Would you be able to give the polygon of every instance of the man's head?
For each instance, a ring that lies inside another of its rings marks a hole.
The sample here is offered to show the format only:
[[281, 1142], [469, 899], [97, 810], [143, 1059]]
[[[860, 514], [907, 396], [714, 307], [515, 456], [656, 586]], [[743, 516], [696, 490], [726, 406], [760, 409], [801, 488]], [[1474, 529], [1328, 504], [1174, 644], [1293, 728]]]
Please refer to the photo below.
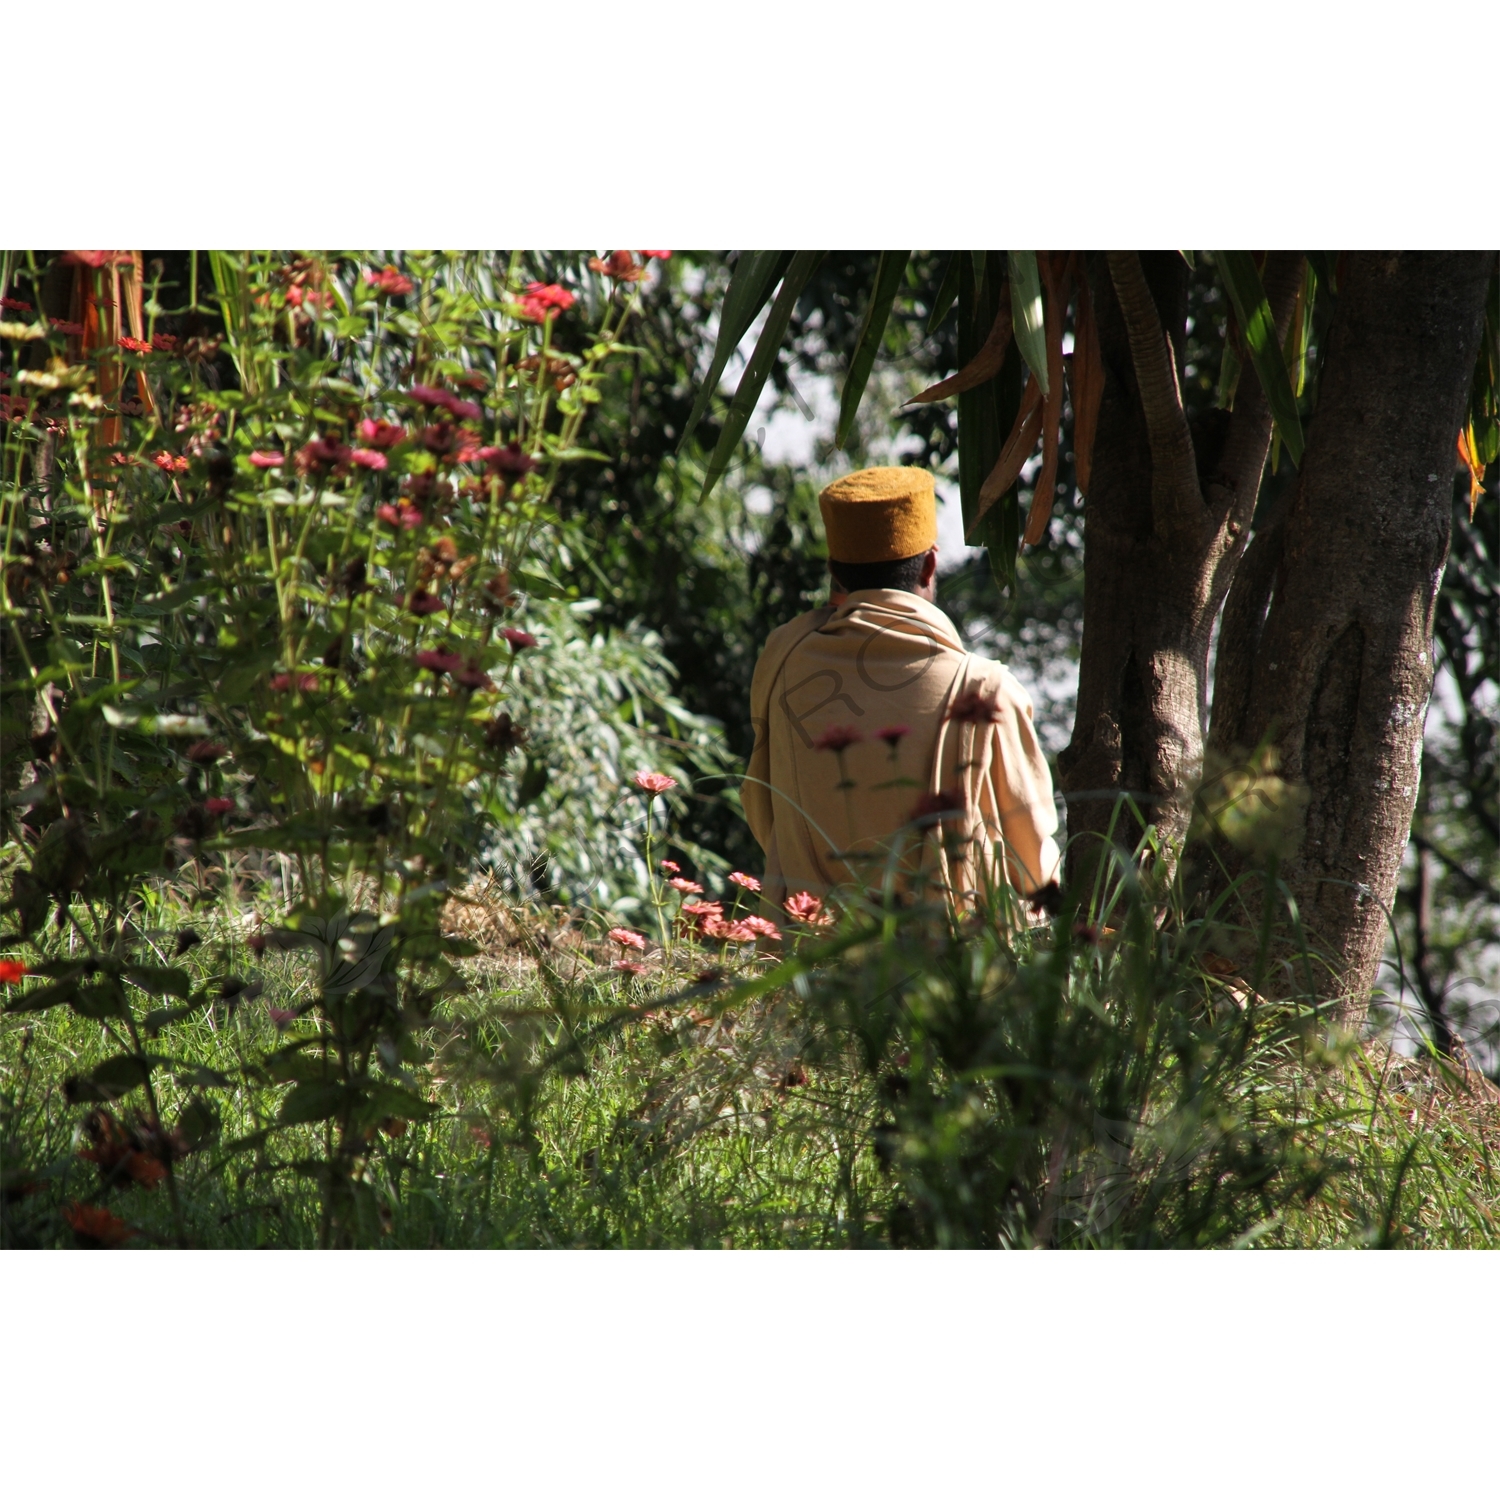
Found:
[[820, 496], [835, 596], [863, 589], [884, 588], [905, 590], [931, 601], [935, 596], [937, 537], [934, 481], [931, 474], [917, 467], [881, 467], [858, 471], [830, 484]]

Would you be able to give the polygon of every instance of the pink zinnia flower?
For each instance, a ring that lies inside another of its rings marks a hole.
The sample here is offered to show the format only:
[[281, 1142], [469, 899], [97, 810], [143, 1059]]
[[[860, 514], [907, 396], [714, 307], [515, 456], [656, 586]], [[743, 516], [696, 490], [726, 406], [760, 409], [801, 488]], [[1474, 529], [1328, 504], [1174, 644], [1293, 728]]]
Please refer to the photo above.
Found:
[[256, 468], [267, 469], [279, 467], [286, 461], [283, 452], [266, 450], [254, 450], [248, 456], [249, 463]]
[[461, 670], [464, 666], [463, 658], [454, 652], [439, 649], [418, 651], [414, 656], [414, 660], [418, 666], [440, 675]]
[[731, 882], [750, 892], [759, 893], [762, 888], [760, 880], [742, 872], [735, 871], [730, 874], [728, 878]]
[[539, 323], [559, 311], [571, 308], [576, 300], [574, 294], [556, 284], [543, 284], [539, 282], [530, 282], [519, 300], [523, 316]]
[[607, 935], [610, 940], [619, 944], [623, 947], [644, 951], [646, 943], [644, 936], [631, 930], [620, 928], [614, 928], [609, 931]]
[[634, 976], [638, 976], [647, 972], [647, 966], [641, 963], [621, 958], [614, 961], [612, 967], [620, 972]]
[[176, 336], [163, 333], [157, 333], [152, 335], [151, 344], [154, 352], [170, 352], [175, 349], [177, 342]]
[[670, 259], [673, 253], [669, 250], [645, 250], [638, 252], [646, 258], [663, 260]]
[[351, 450], [350, 459], [355, 465], [378, 472], [387, 468], [387, 459], [385, 453], [372, 449], [359, 448]]
[[704, 889], [701, 884], [681, 876], [674, 876], [667, 883], [674, 889], [685, 894], [702, 894]]
[[403, 440], [406, 431], [401, 425], [365, 417], [358, 426], [358, 435], [369, 448], [381, 450], [388, 450]]
[[746, 921], [735, 920], [714, 924], [714, 929], [709, 935], [726, 942], [737, 943], [754, 942], [758, 934]]
[[23, 961], [7, 959], [0, 961], [0, 983], [9, 984], [19, 983], [29, 970]]
[[679, 909], [681, 914], [700, 920], [716, 917], [722, 917], [723, 913], [722, 903], [710, 901], [683, 901]]
[[534, 471], [538, 466], [537, 461], [526, 454], [517, 443], [512, 442], [502, 447], [486, 447], [479, 450], [477, 457], [488, 465], [493, 472], [509, 479], [518, 479]]
[[740, 919], [744, 926], [748, 928], [754, 933], [772, 940], [780, 939], [780, 932], [776, 925], [768, 919], [758, 915], [749, 915]]
[[462, 669], [453, 673], [455, 682], [461, 687], [471, 692], [481, 688], [489, 688], [493, 686], [492, 680], [479, 666], [477, 661], [471, 659]]
[[335, 438], [326, 436], [315, 439], [304, 445], [297, 455], [299, 468], [310, 471], [330, 470], [348, 461], [351, 456], [351, 449]]
[[32, 304], [20, 299], [5, 297], [0, 299], [0, 308], [15, 311], [29, 312], [34, 310]]
[[408, 391], [409, 396], [420, 403], [429, 407], [441, 407], [446, 408], [450, 399], [449, 393], [437, 388], [421, 384], [414, 384]]
[[417, 588], [406, 602], [406, 607], [414, 614], [421, 616], [434, 614], [443, 610], [444, 606], [443, 601], [437, 596], [422, 588]]
[[377, 271], [367, 268], [364, 272], [364, 281], [381, 294], [409, 294], [415, 289], [415, 283], [403, 274], [393, 265], [387, 265], [384, 269]]
[[267, 1003], [266, 1008], [267, 1014], [279, 1031], [285, 1030], [297, 1017], [297, 1010], [278, 1008]]
[[204, 804], [204, 810], [210, 817], [217, 817], [229, 812], [236, 808], [233, 798], [219, 797], [207, 799]]
[[501, 630], [500, 634], [511, 646], [514, 652], [532, 648], [537, 645], [537, 638], [528, 632], [514, 627], [507, 627]]
[[823, 927], [831, 925], [833, 920], [831, 914], [824, 912], [822, 900], [803, 890], [789, 897], [783, 902], [783, 908], [794, 921], [813, 927]]
[[118, 341], [119, 346], [131, 352], [143, 353], [151, 351], [152, 346], [150, 342], [123, 335]]
[[662, 773], [642, 770], [635, 773], [632, 779], [636, 787], [654, 796], [662, 794], [676, 787], [678, 783], [675, 779]]
[[454, 417], [460, 420], [477, 421], [483, 417], [482, 409], [477, 403], [450, 396], [445, 404]]
[[863, 737], [859, 730], [851, 726], [832, 726], [824, 731], [814, 742], [814, 748], [823, 751], [841, 752], [853, 745], [862, 742]]
[[186, 758], [195, 764], [210, 765], [215, 763], [227, 753], [227, 748], [221, 743], [205, 739], [190, 745], [184, 753]]
[[189, 460], [183, 456], [175, 456], [165, 451], [161, 451], [152, 456], [151, 462], [166, 473], [180, 473], [185, 472], [190, 468]]
[[50, 321], [50, 330], [72, 337], [81, 337], [85, 331], [82, 324], [66, 320], [54, 319]]
[[664, 871], [670, 874], [679, 874], [681, 867], [677, 862], [667, 859], [665, 859], [659, 862], [659, 868]]
[[905, 725], [895, 725], [885, 727], [876, 732], [875, 738], [885, 742], [891, 750], [895, 750], [901, 740], [911, 732], [909, 727]]

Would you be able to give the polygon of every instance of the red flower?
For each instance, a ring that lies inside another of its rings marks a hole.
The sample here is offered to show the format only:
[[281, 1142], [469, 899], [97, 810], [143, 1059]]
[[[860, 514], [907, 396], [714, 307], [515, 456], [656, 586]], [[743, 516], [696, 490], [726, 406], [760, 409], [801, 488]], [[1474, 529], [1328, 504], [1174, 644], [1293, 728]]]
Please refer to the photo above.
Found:
[[59, 259], [59, 265], [82, 265], [95, 269], [99, 269], [116, 262], [128, 262], [131, 258], [129, 252], [104, 250], [74, 250], [65, 252]]
[[0, 961], [0, 983], [9, 984], [19, 983], [28, 971], [27, 966], [23, 961], [6, 959]]
[[481, 448], [476, 456], [494, 472], [510, 480], [522, 478], [539, 467], [537, 461], [524, 453], [517, 443], [512, 442], [502, 447]]
[[213, 764], [228, 752], [223, 744], [205, 739], [194, 743], [184, 752], [187, 759], [195, 764], [206, 765]]
[[384, 421], [367, 418], [361, 421], [358, 428], [358, 436], [370, 448], [380, 450], [388, 450], [403, 440], [406, 434], [402, 426]]
[[163, 450], [152, 456], [151, 462], [166, 473], [180, 473], [185, 472], [190, 468], [189, 460], [183, 456], [175, 456]]
[[50, 322], [50, 329], [68, 336], [81, 337], [84, 332], [83, 325], [70, 321], [53, 318]]
[[475, 403], [463, 400], [440, 388], [415, 383], [407, 393], [414, 399], [430, 408], [443, 408], [461, 420], [479, 420], [482, 415], [481, 408]]
[[475, 660], [472, 659], [460, 669], [452, 674], [458, 685], [468, 691], [474, 691], [481, 688], [491, 688], [493, 684], [487, 673], [483, 671]]
[[832, 925], [833, 917], [824, 911], [822, 900], [803, 890], [789, 897], [783, 903], [783, 908], [793, 920], [807, 926], [824, 927]]
[[364, 272], [364, 281], [381, 294], [391, 294], [402, 295], [411, 293], [415, 288], [415, 283], [396, 269], [394, 265], [387, 265], [384, 269], [377, 271], [367, 268]]
[[7, 310], [29, 312], [34, 310], [32, 304], [20, 299], [6, 297], [0, 299], [0, 307]]
[[463, 658], [457, 654], [449, 651], [439, 649], [418, 651], [413, 658], [418, 666], [431, 671], [438, 675], [461, 670], [464, 666]]
[[766, 918], [758, 915], [750, 915], [740, 919], [743, 925], [756, 934], [772, 940], [779, 939], [780, 933], [775, 924]]
[[663, 860], [658, 863], [660, 869], [670, 874], [679, 874], [681, 866], [676, 862], [671, 860]]
[[420, 616], [430, 615], [442, 611], [444, 607], [441, 599], [422, 588], [416, 588], [406, 603], [406, 607], [413, 613]]
[[[293, 673], [281, 672], [273, 675], [268, 682], [268, 689], [273, 692], [286, 692], [292, 690], [294, 683]], [[319, 679], [316, 673], [306, 673], [295, 676], [295, 687], [302, 692], [316, 691], [319, 686]]]
[[256, 450], [249, 453], [248, 460], [251, 465], [257, 468], [266, 469], [280, 467], [285, 461], [285, 456], [283, 452], [266, 450]]
[[522, 315], [531, 320], [540, 322], [560, 311], [570, 309], [576, 300], [574, 295], [559, 285], [530, 282], [520, 300]]
[[893, 725], [880, 729], [874, 737], [886, 743], [893, 753], [901, 740], [911, 732], [909, 726], [903, 725]]
[[482, 409], [477, 403], [450, 396], [446, 404], [448, 409], [458, 420], [477, 421], [482, 418]]
[[747, 921], [717, 921], [705, 924], [705, 934], [725, 942], [738, 943], [754, 942], [759, 933]]
[[863, 737], [859, 730], [851, 726], [832, 726], [823, 732], [814, 743], [814, 749], [841, 752], [853, 745], [862, 742]]
[[670, 259], [672, 255], [671, 250], [644, 250], [637, 253], [639, 253], [648, 259], [656, 259], [663, 260]]
[[440, 458], [450, 455], [462, 440], [462, 435], [451, 423], [440, 422], [424, 427], [418, 435], [418, 440], [427, 451]]
[[378, 471], [386, 469], [388, 460], [384, 453], [373, 449], [357, 448], [350, 451], [350, 459], [355, 465], [368, 469]]
[[946, 715], [946, 719], [977, 725], [981, 725], [999, 722], [1004, 715], [995, 697], [985, 697], [977, 688], [962, 694], [953, 704]]
[[762, 888], [760, 880], [742, 872], [735, 871], [730, 874], [728, 878], [731, 882], [750, 892], [759, 893]]
[[662, 773], [642, 770], [635, 773], [632, 779], [636, 787], [654, 796], [667, 792], [678, 785], [675, 779]]
[[538, 641], [531, 633], [512, 627], [505, 627], [500, 633], [503, 639], [507, 641], [515, 652], [535, 647]]
[[403, 499], [398, 507], [387, 503], [378, 506], [375, 513], [378, 519], [393, 526], [399, 526], [407, 530], [412, 530], [424, 523], [425, 517], [420, 508]]
[[612, 967], [621, 972], [634, 976], [638, 976], [647, 972], [647, 966], [641, 963], [621, 958], [614, 961]]
[[119, 346], [131, 352], [142, 353], [150, 352], [152, 347], [151, 342], [126, 336], [122, 336], [118, 341]]
[[630, 930], [621, 928], [613, 928], [607, 934], [608, 938], [622, 946], [644, 951], [646, 943], [645, 939], [642, 935]]
[[334, 438], [325, 436], [315, 439], [303, 446], [297, 454], [297, 466], [305, 472], [321, 472], [331, 470], [347, 462], [351, 456], [351, 449]]
[[685, 894], [702, 894], [704, 889], [701, 884], [680, 876], [674, 876], [667, 883], [674, 889]]
[[115, 1248], [134, 1236], [137, 1232], [108, 1210], [101, 1207], [93, 1207], [75, 1202], [63, 1210], [63, 1217], [81, 1241], [97, 1248]]
[[966, 801], [961, 791], [956, 790], [925, 794], [919, 798], [910, 815], [912, 821], [927, 819], [940, 820], [965, 811]]
[[173, 335], [162, 333], [153, 334], [151, 341], [152, 349], [156, 352], [171, 352], [177, 344], [177, 338]]
[[206, 799], [203, 810], [211, 817], [219, 817], [235, 809], [235, 803], [232, 798], [220, 797]]
[[613, 279], [630, 282], [638, 281], [642, 274], [642, 268], [637, 265], [628, 250], [615, 250], [605, 260], [593, 256], [587, 263], [589, 269]]

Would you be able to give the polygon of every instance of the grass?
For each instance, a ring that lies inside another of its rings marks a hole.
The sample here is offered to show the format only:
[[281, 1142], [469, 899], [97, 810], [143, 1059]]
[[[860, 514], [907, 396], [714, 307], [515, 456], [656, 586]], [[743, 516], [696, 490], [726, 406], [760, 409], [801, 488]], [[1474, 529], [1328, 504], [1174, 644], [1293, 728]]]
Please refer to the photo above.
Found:
[[[483, 910], [457, 913], [483, 942], [394, 1069], [418, 1084], [433, 1113], [373, 1131], [358, 1172], [359, 1244], [390, 1247], [818, 1247], [998, 1243], [1475, 1247], [1500, 1243], [1500, 1089], [1444, 1059], [1399, 1057], [1381, 1039], [1343, 1044], [1267, 1005], [1247, 1020], [1245, 982], [1206, 972], [1186, 945], [1128, 933], [1096, 949], [913, 928], [895, 943], [869, 934], [802, 972], [765, 978], [764, 960], [697, 982], [703, 955], [687, 948], [635, 979], [611, 971], [608, 948], [553, 914]], [[109, 1207], [141, 1246], [315, 1247], [323, 1230], [320, 1175], [332, 1144], [328, 1125], [276, 1125], [289, 1088], [266, 1077], [266, 1059], [317, 1024], [310, 1013], [277, 1025], [313, 982], [303, 954], [266, 952], [259, 967], [265, 994], [231, 1007], [221, 1001], [168, 1028], [158, 1040], [157, 1103], [165, 1121], [211, 1096], [219, 1122], [161, 1183], [106, 1182], [87, 1123], [100, 1107], [128, 1126], [141, 1091], [104, 1105], [70, 1097], [69, 1083], [117, 1050], [98, 1023], [62, 1008], [0, 1022], [0, 1128], [5, 1160], [4, 1244], [22, 1248], [88, 1243], [66, 1216], [72, 1205]], [[204, 977], [223, 968], [235, 935], [214, 930], [188, 955]], [[1133, 1144], [1107, 1138], [1117, 1116], [1142, 1123]], [[1191, 1119], [1190, 1151], [1169, 1134]]]

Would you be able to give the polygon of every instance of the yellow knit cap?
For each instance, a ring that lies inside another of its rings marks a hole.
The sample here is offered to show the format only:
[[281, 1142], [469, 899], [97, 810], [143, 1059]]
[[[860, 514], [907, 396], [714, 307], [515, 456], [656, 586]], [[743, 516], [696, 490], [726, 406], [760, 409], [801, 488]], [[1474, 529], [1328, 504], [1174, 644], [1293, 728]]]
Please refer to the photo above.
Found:
[[895, 561], [923, 553], [937, 542], [934, 478], [928, 471], [915, 467], [878, 467], [861, 470], [837, 480], [822, 491], [819, 500], [831, 560], [857, 564]]

